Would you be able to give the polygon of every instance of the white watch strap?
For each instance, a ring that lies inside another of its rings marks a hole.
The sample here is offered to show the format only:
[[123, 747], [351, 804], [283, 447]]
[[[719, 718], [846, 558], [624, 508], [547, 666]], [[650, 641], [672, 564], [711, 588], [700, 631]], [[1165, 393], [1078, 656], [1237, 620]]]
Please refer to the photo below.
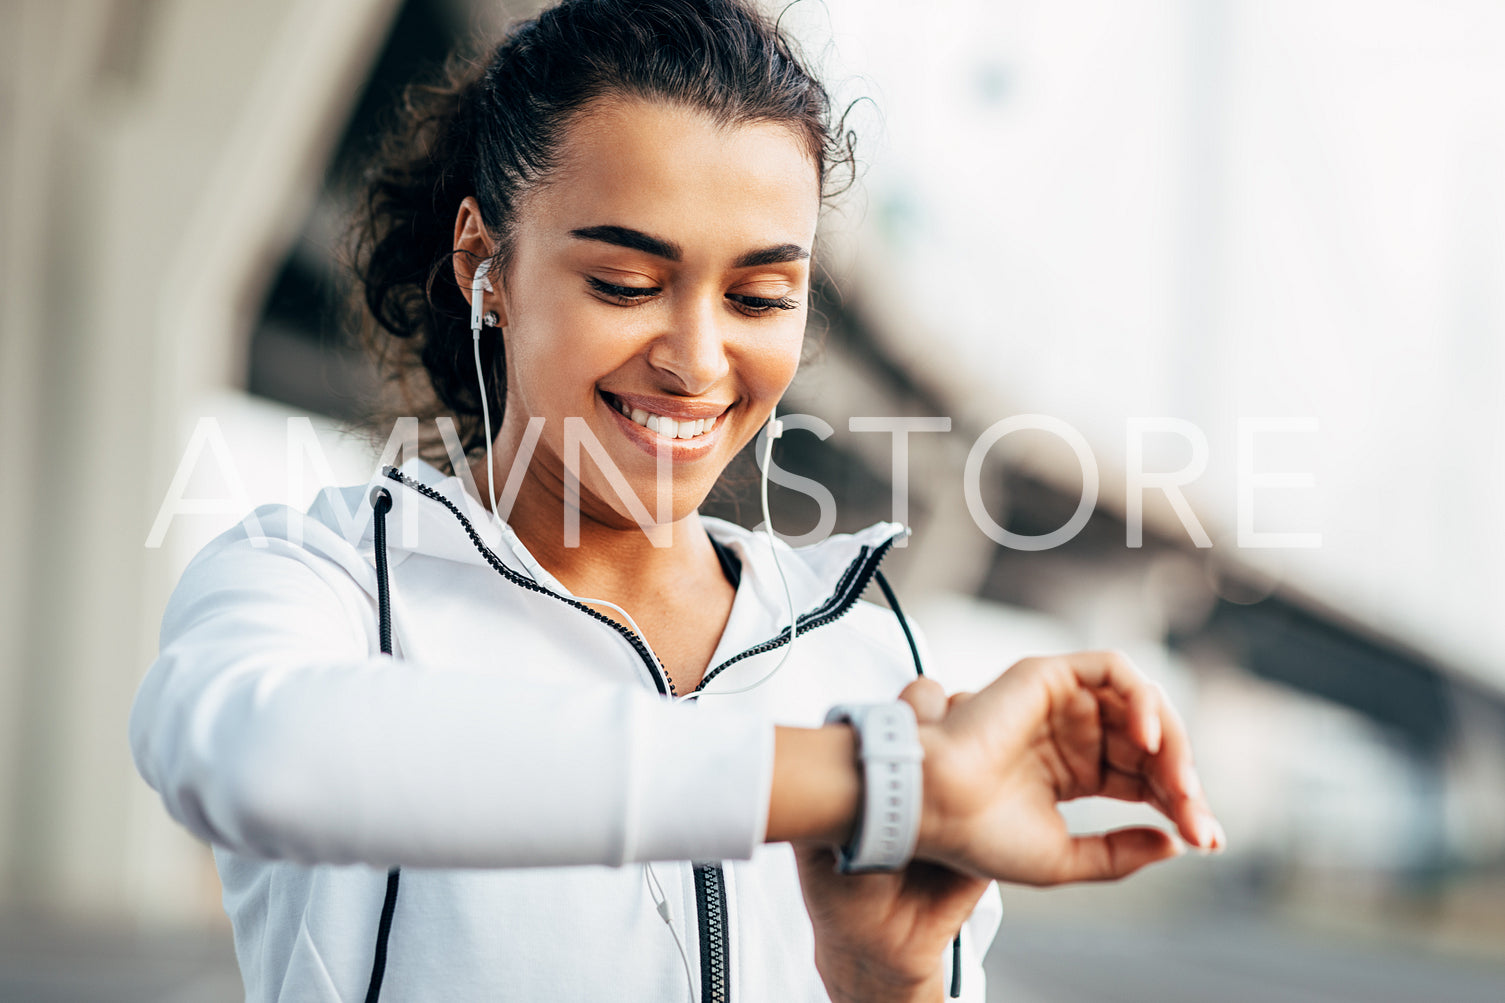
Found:
[[826, 723], [848, 722], [857, 733], [859, 756], [863, 764], [863, 802], [853, 839], [838, 855], [838, 870], [844, 873], [898, 870], [907, 864], [916, 848], [923, 797], [921, 761], [923, 756], [913, 709], [902, 700], [890, 703], [839, 705], [827, 712]]

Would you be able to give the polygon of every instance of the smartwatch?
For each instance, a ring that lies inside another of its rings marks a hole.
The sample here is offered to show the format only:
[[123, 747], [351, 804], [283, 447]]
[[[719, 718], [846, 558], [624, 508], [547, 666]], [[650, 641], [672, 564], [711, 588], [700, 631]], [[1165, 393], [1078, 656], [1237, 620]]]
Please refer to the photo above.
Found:
[[837, 869], [842, 874], [901, 870], [910, 861], [917, 843], [923, 798], [922, 765], [923, 754], [913, 708], [902, 700], [888, 703], [835, 705], [827, 714], [826, 723], [849, 723], [856, 733], [858, 752], [863, 771], [863, 802], [852, 839], [838, 854]]

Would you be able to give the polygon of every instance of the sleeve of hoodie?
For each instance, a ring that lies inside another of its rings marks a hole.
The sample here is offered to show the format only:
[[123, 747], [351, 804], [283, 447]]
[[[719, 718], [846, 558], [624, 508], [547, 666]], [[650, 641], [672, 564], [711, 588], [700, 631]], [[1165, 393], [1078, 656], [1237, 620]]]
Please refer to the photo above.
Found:
[[130, 717], [130, 738], [136, 767], [175, 819], [201, 838], [249, 855], [312, 863], [461, 867], [505, 867], [606, 864], [662, 859], [748, 858], [764, 837], [772, 777], [773, 725], [745, 711], [672, 704], [630, 685], [581, 689], [392, 659], [373, 650], [374, 612], [369, 596], [335, 563], [285, 540], [227, 533], [192, 560], [168, 603], [157, 656], [139, 687]]

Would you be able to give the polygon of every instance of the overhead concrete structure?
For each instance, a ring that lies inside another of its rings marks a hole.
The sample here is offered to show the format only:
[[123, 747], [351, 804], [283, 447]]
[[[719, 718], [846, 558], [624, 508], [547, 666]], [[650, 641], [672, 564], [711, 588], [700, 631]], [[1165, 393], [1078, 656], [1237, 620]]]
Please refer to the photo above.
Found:
[[167, 818], [154, 795], [135, 778], [124, 729], [134, 687], [156, 650], [156, 622], [173, 581], [166, 551], [144, 547], [145, 535], [202, 402], [243, 383], [244, 342], [268, 283], [316, 194], [329, 153], [393, 14], [391, 0], [282, 0], [237, 4], [19, 0], [0, 6], [0, 86], [7, 124], [0, 136], [4, 216], [0, 285], [5, 334], [0, 346], [0, 434], [4, 435], [8, 487], [0, 495], [0, 521], [9, 537], [0, 550], [0, 744], [0, 900], [70, 915], [198, 918], [219, 911], [217, 882], [206, 850]]

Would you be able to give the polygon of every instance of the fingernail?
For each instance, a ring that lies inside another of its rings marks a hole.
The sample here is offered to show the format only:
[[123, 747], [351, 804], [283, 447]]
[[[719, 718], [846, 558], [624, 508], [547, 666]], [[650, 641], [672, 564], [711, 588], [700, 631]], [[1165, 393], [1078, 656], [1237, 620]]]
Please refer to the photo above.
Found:
[[1159, 719], [1158, 717], [1151, 717], [1147, 728], [1148, 748], [1148, 752], [1153, 755], [1160, 751], [1162, 740], [1162, 731]]
[[1215, 833], [1216, 847], [1219, 851], [1227, 848], [1227, 839], [1225, 831], [1219, 822], [1213, 819], [1213, 824]]
[[1181, 765], [1179, 772], [1179, 783], [1186, 797], [1191, 798], [1198, 796], [1201, 791], [1200, 781], [1194, 767], [1188, 762]]

